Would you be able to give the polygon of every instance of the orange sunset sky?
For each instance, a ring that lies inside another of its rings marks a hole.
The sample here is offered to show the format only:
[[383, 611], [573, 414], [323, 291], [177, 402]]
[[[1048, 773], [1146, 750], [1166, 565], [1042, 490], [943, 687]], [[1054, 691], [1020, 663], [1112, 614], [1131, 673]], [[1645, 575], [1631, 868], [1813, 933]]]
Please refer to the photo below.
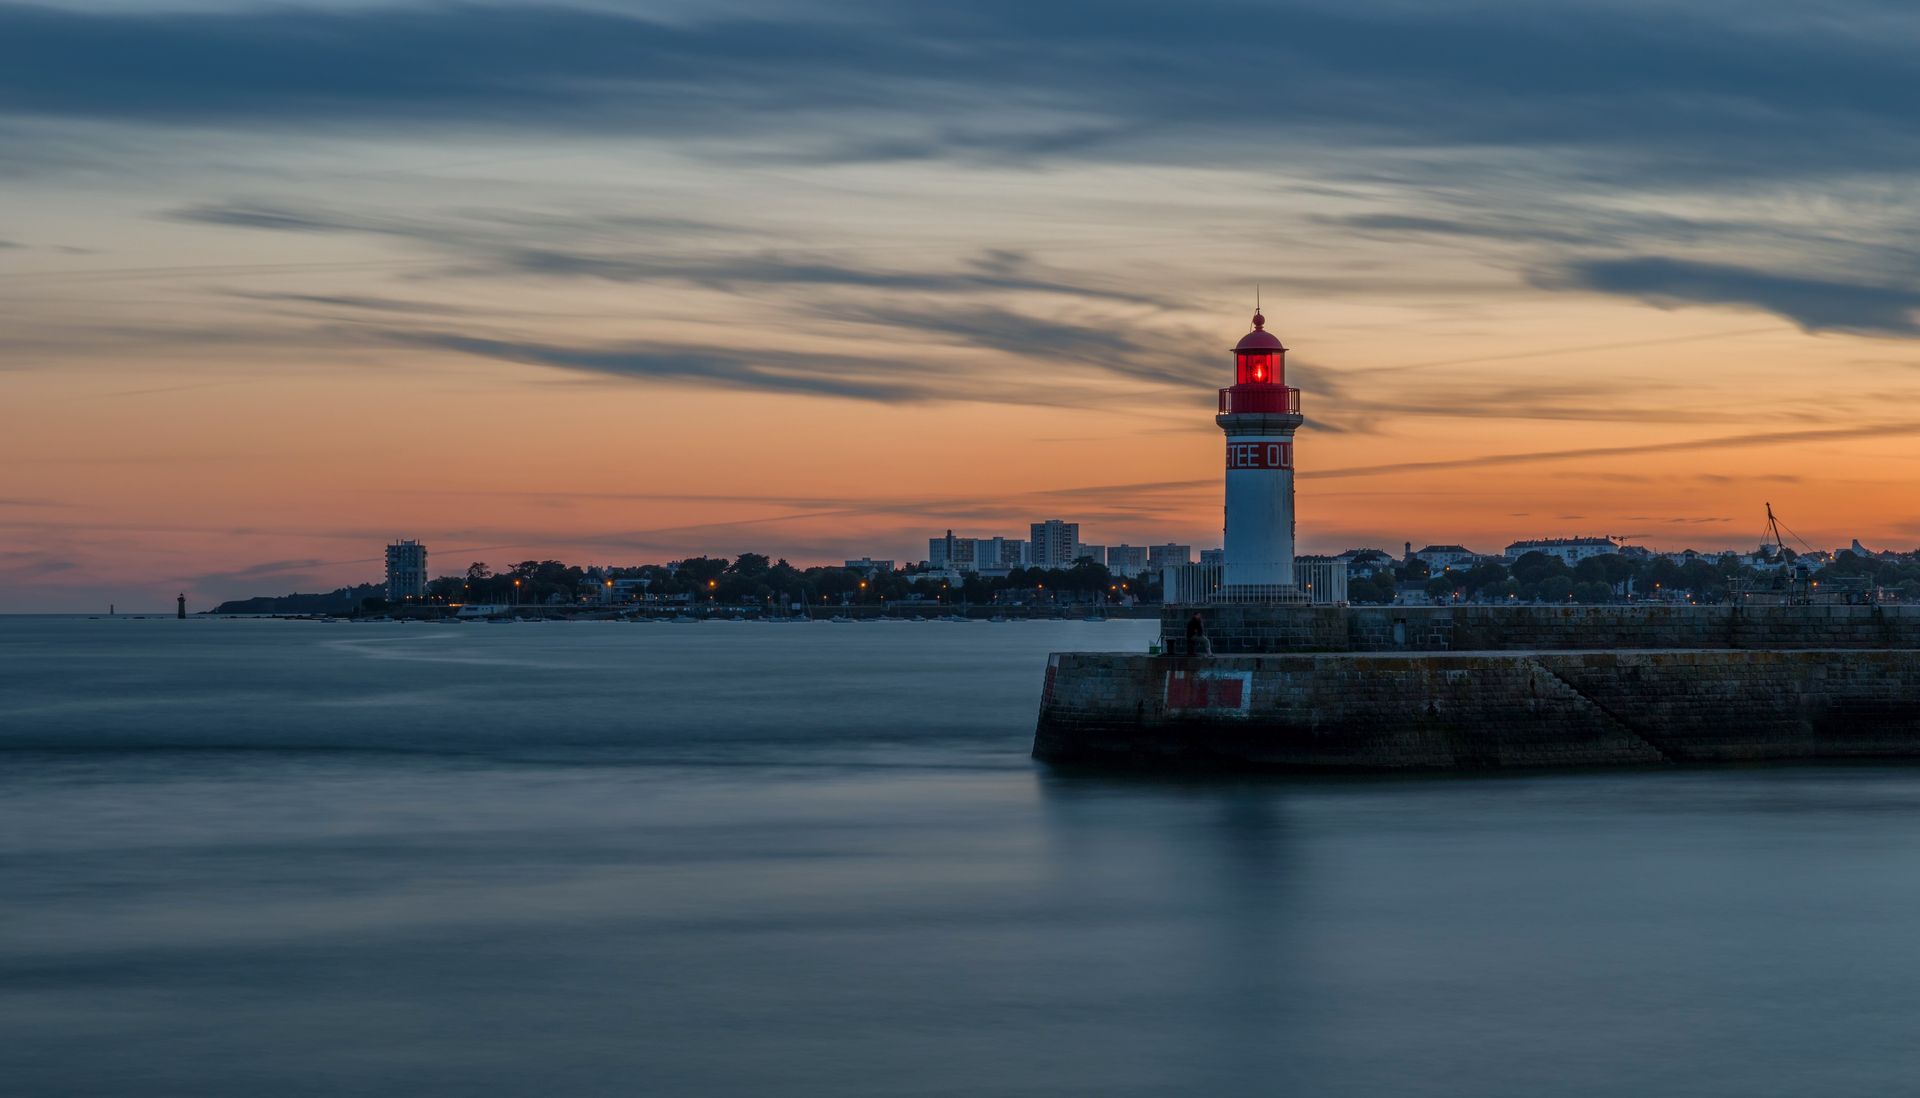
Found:
[[[436, 573], [538, 557], [619, 565], [754, 550], [808, 564], [867, 554], [917, 561], [935, 533], [1020, 536], [1038, 518], [1078, 519], [1087, 542], [1219, 544], [1221, 437], [1210, 416], [1258, 287], [1309, 415], [1297, 449], [1302, 550], [1456, 542], [1484, 552], [1521, 536], [1611, 534], [1659, 548], [1754, 546], [1767, 502], [1815, 548], [1920, 546], [1920, 406], [1912, 121], [1874, 92], [1900, 85], [1901, 57], [1784, 9], [1761, 18], [1581, 3], [1547, 26], [1518, 6], [1383, 8], [1371, 30], [1335, 5], [1264, 6], [1254, 34], [1239, 4], [1165, 15], [1121, 5], [1091, 28], [1063, 13], [988, 5], [972, 13], [739, 5], [250, 6], [0, 8], [0, 386], [0, 611], [141, 609], [371, 581], [387, 539], [426, 540]], [[1764, 80], [1754, 50], [1787, 68]]]

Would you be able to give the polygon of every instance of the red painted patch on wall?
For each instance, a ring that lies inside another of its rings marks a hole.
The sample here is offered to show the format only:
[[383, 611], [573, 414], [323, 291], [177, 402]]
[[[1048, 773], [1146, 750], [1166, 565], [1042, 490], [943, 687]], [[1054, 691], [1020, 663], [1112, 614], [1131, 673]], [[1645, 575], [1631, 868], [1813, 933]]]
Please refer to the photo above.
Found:
[[1248, 701], [1249, 676], [1244, 673], [1216, 673], [1169, 670], [1165, 685], [1165, 704], [1167, 709], [1246, 710]]

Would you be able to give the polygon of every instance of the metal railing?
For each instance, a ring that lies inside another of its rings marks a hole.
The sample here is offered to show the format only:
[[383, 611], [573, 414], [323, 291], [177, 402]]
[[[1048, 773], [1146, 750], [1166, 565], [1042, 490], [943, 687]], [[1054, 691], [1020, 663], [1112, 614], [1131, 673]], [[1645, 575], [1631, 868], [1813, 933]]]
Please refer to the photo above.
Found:
[[1300, 389], [1286, 386], [1236, 386], [1219, 390], [1219, 412], [1223, 414], [1244, 413], [1301, 414]]
[[1163, 570], [1163, 601], [1168, 604], [1194, 605], [1228, 603], [1276, 603], [1305, 601], [1315, 605], [1345, 605], [1348, 600], [1348, 569], [1345, 561], [1323, 559], [1296, 558], [1294, 562], [1294, 583], [1290, 588], [1277, 585], [1226, 585], [1224, 566], [1195, 564], [1169, 566]]

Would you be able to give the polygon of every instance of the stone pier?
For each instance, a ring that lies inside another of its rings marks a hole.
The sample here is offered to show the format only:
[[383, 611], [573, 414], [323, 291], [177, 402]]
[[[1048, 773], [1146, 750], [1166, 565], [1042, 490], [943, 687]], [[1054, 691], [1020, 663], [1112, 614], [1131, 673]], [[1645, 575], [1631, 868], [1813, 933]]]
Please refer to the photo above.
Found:
[[1214, 655], [1184, 655], [1184, 628], [1192, 608], [1170, 608], [1163, 629], [1169, 654], [1062, 653], [1050, 657], [1033, 754], [1051, 762], [1362, 771], [1717, 763], [1796, 759], [1920, 758], [1920, 607], [1462, 607], [1423, 608], [1209, 607], [1202, 612]]

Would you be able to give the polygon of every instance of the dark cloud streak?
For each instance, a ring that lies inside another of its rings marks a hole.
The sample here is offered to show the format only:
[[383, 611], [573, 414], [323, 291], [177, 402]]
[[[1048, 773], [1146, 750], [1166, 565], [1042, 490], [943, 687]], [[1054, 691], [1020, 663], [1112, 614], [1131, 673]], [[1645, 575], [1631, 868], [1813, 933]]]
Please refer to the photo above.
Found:
[[304, 122], [390, 129], [414, 123], [682, 138], [722, 144], [751, 137], [759, 156], [784, 146], [794, 158], [888, 159], [966, 155], [1172, 161], [1181, 148], [1218, 162], [1267, 163], [1281, 138], [1328, 147], [1551, 149], [1581, 156], [1595, 178], [1810, 178], [1848, 170], [1893, 171], [1920, 163], [1912, 82], [1913, 26], [1861, 2], [1845, 18], [1784, 7], [1724, 19], [1691, 7], [1616, 3], [1421, 5], [1347, 7], [1300, 1], [1254, 12], [1235, 2], [1202, 0], [1170, 10], [1145, 0], [1108, 4], [1091, 20], [1080, 5], [985, 0], [964, 6], [857, 4], [671, 22], [548, 5], [460, 4], [331, 10], [284, 8], [198, 12], [81, 12], [0, 4], [0, 109], [18, 115], [271, 128]]
[[1666, 307], [1687, 304], [1733, 305], [1763, 310], [1785, 317], [1809, 332], [1830, 331], [1905, 337], [1920, 335], [1920, 287], [1911, 282], [1903, 286], [1792, 275], [1725, 264], [1697, 262], [1657, 256], [1573, 261], [1558, 271], [1541, 275], [1538, 281], [1547, 286], [1580, 288], [1633, 297]]

